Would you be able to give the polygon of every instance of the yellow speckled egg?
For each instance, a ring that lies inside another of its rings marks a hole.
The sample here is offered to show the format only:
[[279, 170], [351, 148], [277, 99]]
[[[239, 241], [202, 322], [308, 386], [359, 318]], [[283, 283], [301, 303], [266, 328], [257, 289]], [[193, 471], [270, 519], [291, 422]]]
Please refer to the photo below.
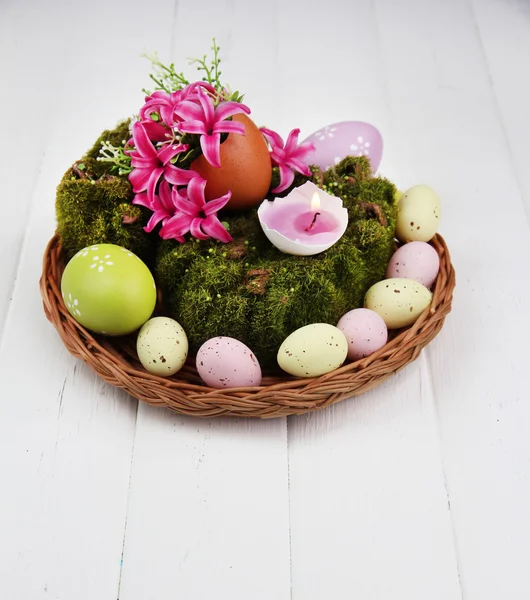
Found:
[[177, 321], [166, 317], [155, 317], [146, 322], [139, 331], [137, 342], [137, 351], [140, 361], [146, 370], [156, 375], [164, 377], [170, 376], [178, 372], [185, 363], [188, 352], [188, 341], [185, 331]]
[[432, 300], [432, 294], [425, 286], [416, 281], [404, 278], [393, 278], [380, 281], [372, 286], [365, 295], [364, 307], [377, 312], [383, 319], [390, 330], [409, 326], [414, 323], [421, 314], [430, 304]]
[[299, 328], [287, 337], [282, 344], [278, 352], [277, 358], [279, 366], [288, 373], [296, 377], [316, 377], [332, 371], [340, 367], [346, 358], [348, 350], [348, 342], [342, 331], [332, 325], [323, 323], [316, 323]]
[[433, 189], [426, 185], [417, 185], [408, 189], [399, 200], [398, 215], [396, 226], [396, 236], [401, 242], [420, 241], [427, 242], [431, 240], [438, 230], [441, 214], [441, 206], [439, 197]]

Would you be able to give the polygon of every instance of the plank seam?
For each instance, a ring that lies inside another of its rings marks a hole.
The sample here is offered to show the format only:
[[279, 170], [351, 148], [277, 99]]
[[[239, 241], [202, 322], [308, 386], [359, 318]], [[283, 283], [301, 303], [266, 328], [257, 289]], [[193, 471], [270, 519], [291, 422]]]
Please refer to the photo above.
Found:
[[293, 600], [293, 576], [292, 553], [292, 538], [291, 515], [291, 483], [290, 460], [289, 428], [289, 424], [290, 418], [286, 418], [286, 443], [287, 465], [288, 511], [288, 517], [289, 521], [288, 530], [289, 556], [289, 594], [290, 600]]
[[117, 600], [120, 600], [121, 585], [122, 579], [124, 556], [126, 542], [126, 538], [128, 519], [130, 500], [130, 496], [132, 481], [133, 466], [135, 449], [136, 438], [139, 407], [139, 403], [137, 403], [136, 408], [134, 424], [134, 433], [132, 446], [130, 466], [128, 488], [127, 487], [126, 510], [122, 543], [122, 548], [120, 562], [120, 567], [117, 594]]
[[440, 417], [438, 409], [438, 404], [435, 391], [433, 375], [431, 365], [429, 358], [429, 350], [428, 348], [422, 353], [427, 375], [427, 379], [430, 390], [430, 396], [432, 400], [434, 412], [435, 424], [440, 461], [443, 479], [443, 483], [446, 497], [451, 527], [451, 534], [455, 556], [455, 563], [457, 574], [461, 600], [465, 600], [461, 575], [461, 564], [456, 527], [451, 507], [450, 491], [445, 468], [442, 444], [442, 435], [440, 423]]
[[473, 0], [467, 0], [467, 5], [471, 14], [474, 28], [480, 50], [486, 69], [494, 105], [494, 109], [502, 129], [502, 134], [506, 143], [507, 151], [510, 160], [515, 181], [519, 190], [520, 198], [526, 218], [527, 222], [530, 228], [530, 203], [527, 204], [524, 200], [526, 195], [524, 187], [519, 176], [518, 168], [514, 158], [514, 154], [504, 119], [503, 113], [495, 87], [495, 84], [491, 70], [486, 50], [476, 15], [474, 9]]
[[[28, 237], [29, 226], [24, 229], [23, 237], [19, 246], [18, 257], [15, 266], [14, 277], [11, 283], [11, 290], [7, 304], [7, 308], [3, 317], [0, 323], [0, 352], [3, 348], [4, 340], [3, 334], [11, 313], [13, 305], [13, 298], [15, 295], [20, 272], [22, 264], [22, 260]], [[42, 171], [42, 169], [46, 155], [46, 148], [44, 148], [40, 159], [38, 168], [31, 187], [30, 198], [25, 216], [26, 222], [30, 223], [30, 217], [33, 211], [33, 207], [36, 201], [35, 194]]]

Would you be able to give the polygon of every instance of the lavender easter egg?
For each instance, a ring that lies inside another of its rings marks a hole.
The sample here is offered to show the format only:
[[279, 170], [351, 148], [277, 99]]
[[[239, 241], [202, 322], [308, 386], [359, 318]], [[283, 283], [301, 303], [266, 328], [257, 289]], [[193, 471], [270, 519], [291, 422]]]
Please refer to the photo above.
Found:
[[388, 331], [384, 320], [379, 314], [371, 310], [363, 308], [359, 308], [350, 311], [343, 316], [337, 324], [337, 328], [341, 330], [347, 339], [348, 345], [348, 360], [355, 361], [372, 354], [386, 344], [388, 337]]
[[219, 336], [208, 340], [199, 348], [196, 358], [196, 366], [201, 379], [209, 386], [215, 388], [226, 388], [260, 386], [262, 377], [261, 368], [255, 355], [245, 344], [233, 338], [224, 336]]
[[359, 121], [345, 121], [326, 126], [310, 135], [304, 142], [314, 143], [316, 149], [310, 160], [311, 164], [318, 165], [323, 171], [335, 165], [347, 156], [365, 156], [370, 160], [372, 172], [376, 172], [381, 162], [383, 147], [383, 140], [379, 131], [371, 124]]
[[394, 253], [389, 263], [386, 273], [386, 278], [408, 278], [419, 282], [428, 288], [430, 288], [436, 279], [439, 270], [440, 262], [438, 254], [434, 248], [428, 243], [420, 241], [414, 241], [403, 245]]

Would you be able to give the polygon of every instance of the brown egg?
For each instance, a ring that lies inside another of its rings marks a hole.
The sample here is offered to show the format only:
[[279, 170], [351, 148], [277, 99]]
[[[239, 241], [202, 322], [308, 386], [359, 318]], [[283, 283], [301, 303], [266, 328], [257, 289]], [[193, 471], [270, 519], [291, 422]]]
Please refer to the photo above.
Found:
[[260, 131], [253, 121], [244, 114], [236, 114], [232, 120], [243, 124], [245, 128], [245, 135], [234, 133], [230, 133], [225, 141], [221, 144], [220, 151], [221, 168], [211, 166], [202, 155], [191, 164], [191, 168], [201, 175], [207, 182], [205, 195], [207, 200], [218, 198], [231, 190], [232, 196], [225, 208], [233, 210], [244, 210], [249, 209], [261, 203], [265, 198], [271, 183], [272, 170], [270, 154], [266, 143]]

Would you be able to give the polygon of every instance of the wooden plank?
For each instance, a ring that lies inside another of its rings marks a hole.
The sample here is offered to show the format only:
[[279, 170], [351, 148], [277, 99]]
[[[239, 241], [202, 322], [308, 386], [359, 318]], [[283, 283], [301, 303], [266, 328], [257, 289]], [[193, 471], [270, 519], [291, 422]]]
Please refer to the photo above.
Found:
[[[2, 495], [0, 517], [0, 597], [27, 600], [41, 598], [116, 598], [118, 591], [137, 406], [137, 402], [98, 379], [84, 365], [68, 356], [54, 329], [45, 320], [37, 287], [44, 248], [55, 227], [54, 206], [55, 189], [65, 169], [91, 145], [102, 130], [130, 113], [137, 102], [131, 94], [143, 85], [145, 66], [138, 57], [145, 43], [169, 44], [169, 32], [154, 11], [148, 11], [138, 20], [143, 4], [121, 1], [112, 3], [93, 2], [88, 11], [57, 0], [28, 10], [13, 7], [13, 18], [1, 24], [23, 46], [20, 53], [9, 51], [10, 70], [23, 73], [25, 85], [20, 88], [22, 133], [32, 130], [42, 147], [43, 159], [38, 173], [35, 147], [28, 145], [30, 175], [36, 181], [25, 190], [30, 196], [26, 209], [14, 201], [8, 206], [22, 210], [13, 224], [14, 236], [24, 237], [17, 279], [0, 344], [0, 478], [6, 484]], [[15, 153], [11, 145], [10, 185], [26, 185], [19, 164], [27, 159], [24, 148]], [[159, 9], [172, 11], [174, 2], [159, 3]], [[12, 201], [4, 197], [2, 207]]]
[[[3, 258], [0, 265], [0, 336], [16, 276], [24, 236], [30, 211], [30, 202], [36, 186], [51, 125], [49, 115], [57, 96], [61, 74], [64, 70], [64, 58], [58, 48], [65, 42], [56, 37], [45, 39], [48, 20], [42, 8], [36, 7], [37, 18], [29, 19], [23, 6], [13, 4], [0, 6], [0, 52], [3, 57], [2, 82], [2, 94], [0, 100], [0, 109], [2, 116], [0, 154], [0, 174], [2, 182], [2, 214], [4, 225], [0, 239], [0, 252]], [[48, 69], [54, 61], [56, 69]]]
[[[138, 414], [120, 600], [141, 600], [151, 596], [159, 600], [221, 597], [233, 600], [286, 600], [290, 597], [289, 530], [286, 419], [263, 422], [231, 419], [201, 420], [182, 417], [141, 405]], [[274, 117], [278, 110], [274, 105], [276, 65], [271, 59], [276, 43], [275, 2], [260, 6], [240, 1], [208, 3], [181, 3], [175, 16], [174, 43], [171, 59], [185, 66], [184, 56], [203, 56], [215, 35], [221, 48], [224, 81], [243, 92], [257, 122]], [[191, 29], [188, 24], [199, 22], [205, 26]]]
[[139, 409], [132, 472], [120, 600], [141, 600], [151, 596], [161, 600], [205, 598], [215, 595], [233, 600], [267, 600], [271, 598], [286, 600], [290, 597], [288, 482], [287, 477], [286, 434], [285, 419], [266, 421], [235, 419], [200, 420], [173, 415], [167, 411], [141, 405]]
[[345, 597], [369, 599], [392, 598], [451, 600], [461, 598], [451, 524], [439, 453], [435, 418], [427, 373], [422, 367], [424, 358], [380, 387], [358, 398], [343, 402], [319, 414], [289, 418], [289, 463], [290, 467], [293, 598], [312, 600], [334, 597]]
[[530, 78], [528, 74], [530, 67], [530, 41], [529, 30], [530, 8], [527, 2], [501, 2], [497, 0], [471, 1], [472, 8], [478, 27], [478, 34], [488, 69], [510, 154], [516, 174], [518, 184], [525, 203], [527, 216], [530, 222], [530, 174], [528, 170], [530, 159], [530, 119], [527, 114], [530, 103]]
[[[288, 420], [291, 509], [293, 599], [355, 598], [372, 599], [391, 598], [455, 600], [460, 598], [457, 562], [438, 443], [433, 399], [423, 358], [383, 385], [360, 398], [346, 401], [320, 413]], [[381, 171], [392, 175], [399, 186], [403, 181], [401, 154], [394, 149], [404, 140], [395, 137], [395, 98], [387, 87], [386, 59], [391, 47], [372, 4], [358, 2], [340, 7], [340, 25], [333, 9], [318, 18], [318, 37], [324, 41], [313, 50], [308, 39], [298, 47], [298, 53], [308, 55], [310, 64], [334, 64], [321, 110], [333, 113], [333, 104], [344, 119], [371, 121], [382, 130], [386, 145]], [[399, 28], [399, 36], [408, 37], [416, 26], [413, 19]], [[398, 79], [410, 76], [407, 66], [399, 63], [393, 75]], [[332, 63], [337, 55], [343, 61]]]
[[530, 5], [525, 1], [503, 2], [496, 0], [475, 0], [471, 3], [478, 27], [478, 35], [485, 57], [508, 146], [520, 190], [525, 202], [527, 215], [530, 221], [530, 173], [528, 167], [530, 160], [530, 120], [527, 109], [530, 105], [530, 37], [529, 33]]
[[[406, 184], [425, 181], [439, 191], [444, 209], [442, 232], [446, 235], [457, 270], [457, 287], [453, 314], [438, 339], [427, 351], [433, 384], [444, 469], [450, 501], [463, 595], [468, 600], [492, 600], [500, 597], [527, 598], [530, 594], [530, 583], [525, 568], [530, 559], [530, 522], [527, 505], [530, 489], [530, 453], [526, 432], [530, 423], [530, 408], [526, 402], [527, 354], [522, 332], [530, 331], [530, 318], [526, 308], [530, 285], [524, 275], [530, 250], [529, 230], [519, 188], [472, 12], [464, 2], [410, 2], [407, 15], [388, 0], [377, 4], [393, 118], [393, 143], [396, 150], [395, 173], [404, 172]], [[515, 86], [519, 73], [509, 68], [506, 75]], [[501, 27], [499, 22], [490, 22], [489, 27]], [[414, 14], [413, 29], [408, 16]]]

